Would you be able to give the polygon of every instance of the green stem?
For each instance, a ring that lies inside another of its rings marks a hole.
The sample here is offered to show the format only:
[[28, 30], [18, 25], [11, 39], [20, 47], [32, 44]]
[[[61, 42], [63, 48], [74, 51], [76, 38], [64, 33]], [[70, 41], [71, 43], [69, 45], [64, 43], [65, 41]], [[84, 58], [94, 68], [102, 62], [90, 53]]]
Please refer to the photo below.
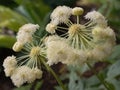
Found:
[[77, 24], [79, 24], [79, 16], [77, 14]]
[[52, 68], [48, 65], [46, 63], [42, 58], [41, 60], [42, 62], [49, 72], [51, 72], [51, 73], [55, 78], [60, 86], [61, 86], [63, 90], [67, 90], [60, 79], [59, 78], [57, 74], [52, 70], [54, 69], [50, 69]]
[[57, 26], [57, 28], [68, 30], [68, 28], [62, 27], [61, 26]]
[[111, 90], [111, 88], [109, 88], [109, 87], [105, 81], [101, 78], [102, 77], [97, 74], [96, 69], [95, 71], [89, 63], [86, 63], [88, 66], [96, 76], [104, 86], [107, 90]]

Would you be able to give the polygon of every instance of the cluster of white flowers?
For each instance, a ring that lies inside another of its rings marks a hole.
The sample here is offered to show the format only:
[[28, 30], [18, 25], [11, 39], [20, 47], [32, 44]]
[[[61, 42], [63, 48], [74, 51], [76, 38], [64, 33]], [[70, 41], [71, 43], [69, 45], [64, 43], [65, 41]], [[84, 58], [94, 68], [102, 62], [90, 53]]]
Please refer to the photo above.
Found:
[[26, 42], [31, 42], [32, 40], [32, 36], [37, 29], [39, 29], [39, 25], [29, 24], [31, 23], [27, 24], [26, 24], [22, 26], [19, 30], [17, 34], [17, 38], [16, 36], [17, 40], [16, 42], [13, 46], [13, 50], [17, 52], [21, 50], [23, 46]]
[[[6, 76], [9, 77], [7, 76], [11, 77], [12, 81], [13, 82], [15, 86], [19, 87], [23, 84], [26, 83], [32, 83], [34, 80], [39, 79], [42, 77], [42, 73], [40, 64], [41, 56], [43, 60], [45, 56], [45, 48], [43, 44], [41, 42], [37, 44], [33, 42], [30, 38], [27, 37], [29, 37], [33, 38], [32, 36], [36, 30], [37, 29], [40, 27], [38, 25], [30, 24], [26, 24], [20, 28], [17, 35], [17, 41], [13, 47], [13, 50], [17, 52], [19, 51], [23, 54], [21, 56], [17, 57], [13, 56], [9, 56], [4, 60], [3, 65], [5, 73]], [[21, 49], [22, 47], [22, 51]], [[23, 46], [20, 46], [21, 45]]]
[[[85, 15], [85, 19], [86, 19], [90, 20], [84, 24], [81, 24], [80, 21], [80, 15], [82, 15], [84, 10], [80, 7], [70, 8], [66, 6], [59, 6], [52, 12], [51, 17], [51, 21], [46, 27], [46, 31], [47, 31], [52, 34], [52, 36], [47, 38], [48, 41], [46, 41], [47, 43], [47, 54], [48, 62], [46, 62], [50, 65], [55, 64], [59, 62], [61, 62], [65, 64], [70, 65], [82, 64], [86, 62], [92, 61], [103, 60], [106, 58], [111, 54], [113, 46], [115, 45], [115, 40], [116, 40], [114, 31], [108, 26], [107, 27], [107, 22], [104, 16], [100, 13], [96, 11], [93, 11], [89, 12]], [[76, 17], [76, 22], [71, 21], [70, 15], [71, 16]], [[56, 32], [58, 29], [59, 33], [61, 30], [61, 34], [60, 35]], [[63, 23], [66, 25], [61, 26], [61, 23]], [[50, 41], [49, 39], [50, 37]], [[58, 23], [55, 23], [56, 22]]]
[[4, 69], [6, 76], [11, 76], [16, 68], [17, 67], [17, 63], [16, 58], [15, 56], [9, 56], [4, 60], [3, 67], [6, 69]]
[[[34, 81], [36, 79], [40, 79], [42, 76], [41, 65], [41, 61], [48, 59], [47, 64], [51, 65], [56, 64], [60, 62], [67, 65], [83, 65], [87, 62], [98, 61], [104, 60], [106, 58], [111, 54], [113, 46], [115, 45], [115, 40], [116, 40], [114, 31], [107, 25], [107, 22], [104, 16], [100, 13], [96, 11], [92, 11], [87, 13], [84, 17], [89, 21], [83, 24], [80, 23], [80, 15], [82, 15], [84, 11], [81, 7], [69, 8], [71, 7], [63, 6], [58, 6], [52, 13], [50, 19], [51, 17], [51, 21], [46, 27], [46, 31], [47, 31], [52, 35], [40, 40], [36, 41], [33, 41], [33, 35], [35, 32], [39, 27], [38, 25], [30, 24], [26, 24], [20, 28], [17, 34], [17, 42], [13, 45], [13, 50], [17, 52], [21, 51], [22, 55], [16, 58], [15, 56], [8, 56], [4, 61], [3, 65], [5, 69], [4, 71], [5, 71], [6, 76], [10, 76], [14, 84], [18, 87], [25, 83], [30, 83]], [[75, 22], [71, 21], [71, 16], [75, 17], [76, 18]], [[55, 31], [59, 30], [59, 34]]]
[[49, 23], [48, 25], [47, 23], [46, 29], [47, 31], [53, 34], [55, 33], [55, 29], [57, 28], [55, 24]]
[[19, 66], [17, 65], [17, 61], [15, 56], [8, 56], [4, 61], [3, 66], [5, 69], [4, 70], [7, 77], [10, 76], [12, 80], [12, 81], [14, 84], [15, 85], [18, 87], [27, 82], [30, 83], [34, 81], [36, 79], [40, 79], [42, 76], [42, 71], [36, 67], [36, 68], [31, 69], [31, 68], [24, 65], [23, 66]]
[[58, 23], [62, 23], [66, 22], [67, 23], [72, 12], [71, 13], [72, 9], [70, 7], [64, 6], [57, 6], [59, 7], [55, 8], [51, 15], [51, 21], [55, 24], [57, 25]]
[[86, 20], [87, 19], [89, 19], [93, 22], [94, 22], [98, 23], [96, 24], [102, 27], [107, 27], [107, 21], [104, 16], [100, 13], [96, 11], [92, 11], [88, 13], [85, 15]]
[[71, 47], [68, 45], [66, 40], [57, 36], [53, 35], [54, 36], [49, 36], [47, 39], [46, 43], [47, 49], [47, 54], [46, 52], [48, 60], [47, 64], [48, 63], [49, 65], [58, 64], [56, 63], [61, 62], [68, 65], [74, 64], [75, 65], [79, 62], [84, 62], [86, 60], [86, 56], [84, 55], [86, 55], [83, 51], [75, 50]]
[[27, 83], [31, 83], [36, 79], [40, 79], [42, 76], [42, 71], [40, 69], [36, 68], [34, 68], [32, 69], [26, 66], [23, 66], [16, 68], [14, 72], [11, 76], [12, 81], [14, 84], [15, 85], [18, 87], [19, 87], [23, 84], [27, 82]]

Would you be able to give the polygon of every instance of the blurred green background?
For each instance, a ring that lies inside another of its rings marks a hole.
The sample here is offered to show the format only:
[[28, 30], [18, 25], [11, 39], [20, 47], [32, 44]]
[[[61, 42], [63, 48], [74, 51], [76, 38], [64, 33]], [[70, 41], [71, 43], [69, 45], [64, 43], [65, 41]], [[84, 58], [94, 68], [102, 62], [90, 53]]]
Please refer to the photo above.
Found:
[[[30, 23], [39, 24], [41, 29], [40, 32], [39, 36], [41, 37], [46, 33], [44, 29], [46, 25], [50, 20], [49, 16], [53, 9], [57, 6], [62, 5], [66, 5], [72, 7], [79, 6], [84, 8], [86, 13], [89, 11], [93, 10], [97, 10], [101, 12], [106, 18], [108, 21], [109, 26], [115, 31], [116, 35], [116, 37], [117, 45], [113, 51], [113, 54], [108, 58], [111, 60], [106, 63], [99, 63], [98, 62], [97, 67], [101, 67], [103, 65], [107, 66], [108, 64], [109, 63], [115, 66], [119, 66], [119, 61], [118, 61], [120, 57], [120, 11], [120, 0], [0, 0], [0, 90], [48, 90], [55, 90], [53, 89], [56, 85], [56, 90], [62, 90], [57, 86], [57, 82], [55, 81], [51, 75], [45, 73], [42, 80], [35, 81], [34, 83], [27, 85], [22, 86], [24, 87], [19, 88], [15, 88], [12, 83], [10, 79], [5, 77], [3, 70], [2, 64], [4, 59], [6, 56], [14, 54], [14, 53], [11, 49], [11, 48], [15, 41], [16, 41], [15, 36], [20, 26], [24, 25], [26, 23]], [[87, 75], [92, 77], [90, 79], [82, 80], [79, 76], [78, 70], [82, 68], [80, 68], [66, 67], [66, 66], [59, 64], [61, 65], [56, 65], [51, 68], [55, 69], [60, 74], [62, 78], [65, 83], [68, 83], [69, 90], [100, 90], [95, 88], [99, 86], [99, 82], [96, 79], [92, 74], [89, 75], [87, 71], [83, 74], [84, 79], [87, 72]], [[119, 90], [120, 86], [120, 81], [115, 79], [112, 79], [112, 84], [115, 85], [113, 90]], [[114, 69], [114, 73], [119, 71], [116, 76], [114, 75], [113, 74], [114, 77], [118, 76], [119, 78], [120, 74], [120, 67]], [[94, 87], [95, 85], [96, 87], [91, 89], [90, 85], [87, 83], [92, 82]], [[82, 81], [86, 82], [87, 88], [85, 89]], [[108, 68], [108, 77], [112, 72]], [[67, 69], [71, 73], [67, 74], [66, 75]], [[103, 71], [104, 75], [103, 76], [104, 78], [107, 74]], [[98, 82], [98, 85], [94, 84]], [[97, 81], [95, 82], [92, 81]], [[74, 88], [77, 87], [76, 89]]]

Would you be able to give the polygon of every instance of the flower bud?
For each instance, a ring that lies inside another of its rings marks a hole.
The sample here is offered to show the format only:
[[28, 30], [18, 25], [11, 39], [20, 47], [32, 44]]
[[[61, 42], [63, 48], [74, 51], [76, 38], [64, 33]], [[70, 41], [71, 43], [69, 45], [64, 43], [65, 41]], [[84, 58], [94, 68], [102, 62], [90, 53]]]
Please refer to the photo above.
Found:
[[72, 9], [72, 14], [75, 15], [82, 15], [84, 11], [81, 7], [76, 7]]

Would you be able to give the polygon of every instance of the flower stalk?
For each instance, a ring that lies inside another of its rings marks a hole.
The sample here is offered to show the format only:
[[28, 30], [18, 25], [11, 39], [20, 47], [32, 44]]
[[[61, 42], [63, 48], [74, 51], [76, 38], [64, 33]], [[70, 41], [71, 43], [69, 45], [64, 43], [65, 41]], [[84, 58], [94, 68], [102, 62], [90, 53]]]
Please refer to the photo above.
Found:
[[52, 70], [54, 69], [50, 69], [52, 68], [48, 65], [46, 63], [43, 58], [42, 60], [41, 58], [41, 61], [43, 64], [47, 69], [54, 77], [57, 81], [59, 85], [60, 85], [63, 90], [67, 90], [65, 86], [64, 86], [62, 82], [59, 78], [57, 74]]
[[99, 80], [104, 86], [107, 90], [112, 90], [105, 81], [106, 80], [103, 80], [99, 74], [97, 74], [96, 70], [93, 69], [91, 65], [87, 62], [88, 63], [86, 63], [88, 67], [89, 67]]

